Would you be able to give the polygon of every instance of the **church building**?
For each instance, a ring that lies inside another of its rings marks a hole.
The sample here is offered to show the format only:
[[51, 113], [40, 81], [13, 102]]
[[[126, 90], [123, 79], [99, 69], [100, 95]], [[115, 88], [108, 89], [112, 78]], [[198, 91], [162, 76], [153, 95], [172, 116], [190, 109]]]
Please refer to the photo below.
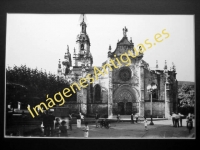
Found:
[[[126, 27], [123, 30], [122, 39], [118, 42], [116, 47], [112, 50], [111, 46], [108, 46], [108, 50], [107, 57], [100, 67], [96, 67], [100, 70], [103, 70], [106, 63], [111, 65], [106, 69], [107, 74], [98, 76], [98, 79], [93, 82], [88, 83], [88, 86], [79, 90], [77, 88], [75, 93], [70, 97], [65, 99], [66, 103], [62, 106], [55, 107], [55, 115], [58, 115], [65, 111], [67, 116], [69, 112], [74, 113], [80, 112], [87, 116], [91, 116], [97, 112], [102, 116], [107, 116], [109, 119], [118, 114], [123, 115], [129, 115], [133, 112], [134, 114], [138, 113], [141, 116], [151, 117], [151, 113], [153, 117], [162, 117], [168, 118], [171, 113], [177, 111], [177, 104], [178, 82], [176, 78], [176, 69], [174, 64], [172, 62], [172, 67], [168, 69], [166, 60], [162, 70], [158, 67], [158, 63], [155, 59], [156, 67], [150, 70], [149, 64], [143, 60], [143, 53], [139, 53], [135, 58], [131, 57], [128, 51], [131, 51], [135, 56], [134, 45], [131, 39], [128, 39], [127, 34], [128, 31]], [[65, 53], [63, 62], [59, 60], [57, 74], [58, 80], [65, 80], [71, 84], [88, 75], [88, 73], [91, 77], [95, 76], [93, 63], [93, 59], [89, 36], [86, 30], [87, 26], [83, 19], [80, 25], [82, 31], [77, 35], [76, 44], [76, 48], [73, 49], [73, 55], [70, 54], [69, 46], [67, 46], [67, 52]], [[131, 60], [129, 65], [126, 63], [118, 61], [123, 53], [127, 53], [130, 60]], [[115, 63], [109, 63], [114, 59]]]

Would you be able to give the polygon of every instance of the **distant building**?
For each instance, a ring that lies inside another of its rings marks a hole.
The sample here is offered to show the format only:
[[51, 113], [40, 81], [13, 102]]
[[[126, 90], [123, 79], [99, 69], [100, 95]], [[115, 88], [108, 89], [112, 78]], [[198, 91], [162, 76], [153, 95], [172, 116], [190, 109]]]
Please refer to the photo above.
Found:
[[[140, 53], [136, 58], [129, 57], [132, 63], [128, 66], [124, 63], [119, 64], [116, 60], [114, 64], [110, 63], [113, 71], [107, 69], [108, 73], [100, 77], [92, 83], [88, 83], [87, 87], [80, 90], [77, 89], [75, 94], [73, 94], [70, 98], [66, 98], [66, 103], [61, 107], [55, 107], [55, 114], [59, 115], [62, 109], [65, 109], [66, 113], [70, 112], [75, 113], [81, 112], [86, 115], [91, 115], [98, 111], [102, 115], [108, 115], [109, 118], [118, 113], [122, 115], [129, 115], [132, 113], [139, 113], [140, 116], [150, 117], [151, 103], [151, 97], [147, 90], [148, 84], [154, 84], [158, 87], [152, 95], [152, 107], [153, 117], [169, 117], [172, 111], [177, 112], [177, 93], [178, 86], [176, 76], [176, 70], [174, 64], [172, 64], [172, 68], [168, 71], [166, 60], [165, 63], [164, 69], [159, 69], [157, 62], [155, 69], [150, 69], [148, 64], [142, 59], [144, 54]], [[64, 60], [61, 65], [60, 59], [59, 61], [57, 73], [58, 79], [66, 80], [71, 84], [78, 81], [80, 78], [84, 77], [88, 74], [95, 76], [94, 72], [93, 59], [90, 47], [90, 40], [86, 30], [87, 26], [83, 19], [81, 25], [81, 31], [76, 40], [77, 45], [77, 49], [74, 48], [73, 56], [69, 51], [69, 47], [67, 45], [67, 51], [64, 56]], [[123, 30], [123, 37], [117, 44], [117, 46], [112, 53], [109, 45], [108, 54], [106, 60], [99, 69], [102, 70], [102, 66], [109, 63], [111, 59], [120, 60], [121, 54], [128, 53], [129, 49], [135, 56], [134, 45], [133, 41], [127, 38], [127, 31], [126, 26]], [[72, 66], [72, 57], [74, 63]]]

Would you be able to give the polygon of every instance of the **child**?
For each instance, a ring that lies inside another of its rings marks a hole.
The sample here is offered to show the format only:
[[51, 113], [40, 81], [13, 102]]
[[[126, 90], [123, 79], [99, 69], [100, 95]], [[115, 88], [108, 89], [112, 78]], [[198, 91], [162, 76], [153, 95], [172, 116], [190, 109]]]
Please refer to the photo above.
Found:
[[193, 118], [191, 114], [192, 113], [189, 113], [186, 119], [187, 119], [186, 124], [187, 122], [187, 127], [189, 131], [190, 134], [191, 129], [192, 131], [193, 125]]
[[136, 123], [138, 123], [138, 114], [136, 112], [135, 117]]
[[63, 121], [61, 123], [62, 126], [59, 127], [61, 133], [59, 134], [64, 137], [68, 136], [67, 132], [67, 128], [66, 123], [67, 122]]
[[77, 128], [81, 128], [81, 115], [82, 117], [81, 113], [81, 111], [77, 117]]
[[117, 122], [120, 122], [120, 114], [117, 114]]
[[83, 130], [84, 132], [84, 137], [88, 137], [89, 135], [89, 127], [87, 122], [85, 122], [85, 126]]
[[144, 118], [144, 122], [145, 130], [149, 130], [147, 128], [147, 120], [148, 119]]

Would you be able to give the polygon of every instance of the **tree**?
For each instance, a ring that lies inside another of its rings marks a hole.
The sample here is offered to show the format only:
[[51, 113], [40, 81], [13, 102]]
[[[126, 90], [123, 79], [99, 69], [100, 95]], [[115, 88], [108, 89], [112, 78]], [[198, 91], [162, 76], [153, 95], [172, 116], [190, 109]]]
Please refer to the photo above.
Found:
[[48, 75], [46, 72], [40, 71], [38, 71], [37, 67], [36, 69], [32, 69], [26, 66], [26, 65], [22, 65], [19, 67], [15, 66], [11, 69], [10, 67], [6, 68], [6, 102], [10, 102], [19, 101], [25, 103], [34, 105], [46, 100], [46, 95], [49, 94], [49, 97], [53, 97], [56, 92], [59, 92], [63, 90], [63, 88], [70, 86], [68, 85], [70, 84], [63, 80], [58, 80], [56, 79], [56, 75], [49, 73]]
[[194, 113], [195, 100], [194, 89], [190, 86], [185, 84], [180, 88], [179, 88], [178, 92], [179, 108], [179, 109], [183, 114]]

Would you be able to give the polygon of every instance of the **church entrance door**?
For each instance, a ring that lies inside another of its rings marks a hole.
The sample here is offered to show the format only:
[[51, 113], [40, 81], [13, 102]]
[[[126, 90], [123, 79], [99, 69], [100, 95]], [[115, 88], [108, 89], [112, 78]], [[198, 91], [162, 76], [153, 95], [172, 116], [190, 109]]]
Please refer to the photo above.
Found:
[[132, 111], [132, 102], [127, 102], [126, 105], [126, 115], [131, 115]]
[[[132, 100], [133, 102], [133, 97], [130, 91], [126, 90], [123, 90], [119, 92], [118, 95], [118, 102], [119, 100], [118, 106], [119, 108], [118, 109], [122, 115], [131, 115], [132, 111], [132, 105], [133, 107]], [[122, 110], [122, 106], [123, 108], [123, 113]]]
[[118, 105], [118, 112], [120, 115], [124, 115], [124, 103], [123, 102], [119, 102]]

